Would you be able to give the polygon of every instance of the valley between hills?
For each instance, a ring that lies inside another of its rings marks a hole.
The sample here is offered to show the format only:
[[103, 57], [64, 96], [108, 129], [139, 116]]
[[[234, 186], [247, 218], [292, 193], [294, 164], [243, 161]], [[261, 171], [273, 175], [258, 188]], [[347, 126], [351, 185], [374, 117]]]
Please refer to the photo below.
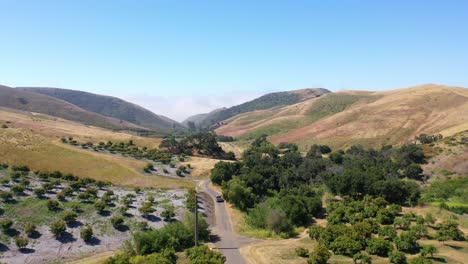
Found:
[[[331, 263], [463, 263], [468, 254], [468, 180], [468, 88], [427, 84], [419, 86], [385, 91], [330, 91], [321, 87], [267, 94], [242, 104], [195, 115], [180, 123], [118, 98], [65, 89], [0, 86], [0, 225], [2, 229], [0, 240], [1, 263], [193, 263], [200, 254], [216, 263], [316, 263], [320, 257]], [[193, 247], [193, 213], [196, 205], [200, 212], [200, 242], [208, 247]], [[226, 237], [235, 242], [232, 249], [226, 249]], [[194, 193], [198, 191], [199, 205], [194, 204]], [[225, 201], [217, 203], [215, 195], [221, 195]], [[219, 219], [228, 219], [228, 226]]]

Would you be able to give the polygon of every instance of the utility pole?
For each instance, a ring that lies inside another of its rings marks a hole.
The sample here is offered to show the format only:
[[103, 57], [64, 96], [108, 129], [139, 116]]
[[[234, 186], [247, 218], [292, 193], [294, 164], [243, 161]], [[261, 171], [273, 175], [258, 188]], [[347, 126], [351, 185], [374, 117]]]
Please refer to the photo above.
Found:
[[195, 211], [194, 209], [195, 215], [194, 217], [195, 221], [195, 229], [194, 227], [195, 232], [194, 236], [195, 240], [195, 246], [198, 246], [198, 207], [197, 194], [195, 191]]

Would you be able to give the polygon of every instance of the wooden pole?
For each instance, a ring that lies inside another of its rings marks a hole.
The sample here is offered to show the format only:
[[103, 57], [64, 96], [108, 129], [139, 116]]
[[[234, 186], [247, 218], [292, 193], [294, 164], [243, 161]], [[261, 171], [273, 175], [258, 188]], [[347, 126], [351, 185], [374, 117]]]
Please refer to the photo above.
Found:
[[194, 236], [195, 238], [195, 246], [198, 246], [198, 207], [197, 194], [195, 191], [195, 218], [194, 216], [195, 220], [195, 230], [194, 228], [195, 232]]

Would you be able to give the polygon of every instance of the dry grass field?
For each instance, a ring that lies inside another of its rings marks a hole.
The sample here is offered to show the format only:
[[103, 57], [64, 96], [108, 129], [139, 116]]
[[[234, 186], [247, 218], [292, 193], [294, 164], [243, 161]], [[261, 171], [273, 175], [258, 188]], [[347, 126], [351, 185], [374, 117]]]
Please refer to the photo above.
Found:
[[410, 88], [380, 92], [343, 91], [326, 95], [290, 106], [276, 108], [242, 114], [227, 120], [226, 124], [216, 130], [218, 134], [240, 137], [242, 139], [250, 139], [263, 134], [270, 134], [270, 140], [275, 143], [286, 142], [294, 142], [300, 144], [303, 149], [312, 144], [316, 143], [327, 144], [333, 147], [344, 147], [354, 144], [363, 144], [369, 146], [379, 146], [383, 144], [396, 144], [411, 140], [420, 133], [441, 133], [446, 136], [468, 129], [468, 89], [459, 87], [450, 87], [430, 84]]
[[0, 128], [0, 161], [17, 165], [26, 164], [34, 170], [41, 170], [50, 171], [57, 170], [68, 173], [72, 173], [81, 177], [88, 177], [105, 181], [110, 181], [116, 185], [169, 188], [192, 187], [192, 183], [186, 180], [151, 175], [147, 176], [142, 173], [142, 169], [147, 162], [121, 157], [121, 156], [98, 153], [59, 143], [59, 138], [63, 136], [72, 136], [80, 140], [96, 142], [105, 140], [122, 141], [134, 140], [135, 143], [151, 147], [159, 146], [160, 139], [144, 138], [93, 127], [86, 126], [76, 123], [45, 116], [30, 116], [22, 114], [0, 111], [0, 123], [6, 124], [8, 128]]

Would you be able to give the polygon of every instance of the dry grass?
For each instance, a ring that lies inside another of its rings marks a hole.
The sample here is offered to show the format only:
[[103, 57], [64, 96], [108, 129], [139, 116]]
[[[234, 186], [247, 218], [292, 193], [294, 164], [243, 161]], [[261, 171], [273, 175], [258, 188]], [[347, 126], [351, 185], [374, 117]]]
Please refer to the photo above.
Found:
[[416, 87], [383, 92], [368, 92], [344, 91], [333, 94], [329, 94], [294, 105], [242, 114], [228, 120], [227, 124], [217, 129], [218, 134], [244, 137], [264, 133], [271, 135], [270, 140], [275, 143], [286, 142], [294, 142], [303, 145], [317, 143], [328, 144], [334, 147], [345, 147], [351, 144], [358, 143], [370, 146], [379, 146], [383, 144], [396, 144], [408, 141], [421, 133], [441, 133], [446, 136], [468, 129], [468, 89], [457, 87], [449, 87], [437, 85], [424, 85]]
[[50, 139], [26, 129], [9, 127], [11, 128], [0, 130], [0, 161], [15, 165], [26, 164], [34, 170], [40, 170], [49, 171], [58, 170], [67, 173], [72, 173], [81, 177], [90, 177], [98, 180], [109, 181], [116, 185], [169, 188], [191, 187], [192, 183], [188, 181], [157, 176], [144, 176], [140, 171], [147, 162], [129, 159], [123, 157], [91, 152], [52, 141]]
[[197, 180], [202, 180], [210, 178], [211, 170], [219, 161], [220, 160], [201, 157], [191, 157], [186, 161], [180, 164], [185, 165], [190, 164], [192, 168], [191, 173], [191, 175], [192, 179]]

